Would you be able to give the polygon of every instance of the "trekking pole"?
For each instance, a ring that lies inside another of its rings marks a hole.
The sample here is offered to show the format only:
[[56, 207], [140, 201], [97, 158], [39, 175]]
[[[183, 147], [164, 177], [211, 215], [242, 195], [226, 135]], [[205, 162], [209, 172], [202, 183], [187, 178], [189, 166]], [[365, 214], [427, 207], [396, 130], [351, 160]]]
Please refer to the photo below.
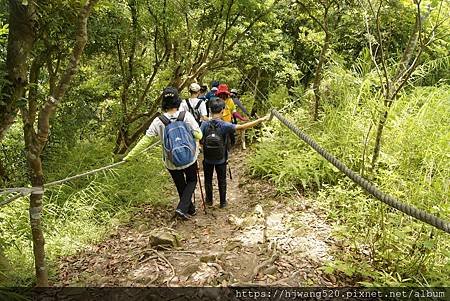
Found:
[[231, 181], [233, 179], [232, 176], [230, 165], [228, 165], [228, 169], [230, 178]]
[[206, 206], [204, 198], [203, 191], [202, 187], [200, 174], [199, 172], [199, 168], [197, 168], [197, 175], [199, 183], [199, 186], [201, 194], [202, 204], [204, 211], [205, 215], [207, 214], [206, 210]]

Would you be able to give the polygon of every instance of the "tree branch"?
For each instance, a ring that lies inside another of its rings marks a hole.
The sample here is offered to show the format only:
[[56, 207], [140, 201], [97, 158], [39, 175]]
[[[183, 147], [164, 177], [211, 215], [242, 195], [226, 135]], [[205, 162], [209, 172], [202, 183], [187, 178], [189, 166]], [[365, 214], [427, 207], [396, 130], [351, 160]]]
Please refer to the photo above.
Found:
[[315, 22], [321, 27], [324, 32], [328, 31], [327, 30], [322, 22], [317, 18], [315, 16], [310, 10], [307, 6], [300, 1], [295, 2], [299, 4], [304, 8], [304, 9], [306, 12], [313, 20]]
[[381, 62], [383, 70], [384, 77], [386, 82], [385, 83], [385, 87], [384, 91], [385, 93], [384, 98], [386, 101], [389, 97], [390, 93], [390, 88], [391, 84], [387, 69], [386, 61], [383, 46], [381, 30], [380, 17], [380, 13], [383, 1], [381, 0], [380, 1], [379, 6], [376, 13], [371, 2], [371, 0], [368, 0], [369, 5], [373, 14], [375, 15], [378, 40], [379, 47], [380, 51]]
[[240, 42], [246, 33], [262, 18], [272, 11], [276, 4], [278, 4], [279, 0], [275, 0], [271, 6], [266, 10], [262, 12], [254, 19], [252, 21], [241, 33], [237, 35], [233, 42], [228, 46], [227, 45], [226, 49], [233, 49], [236, 44]]
[[39, 113], [38, 122], [38, 132], [37, 136], [39, 147], [42, 149], [48, 139], [50, 123], [50, 117], [54, 114], [57, 105], [63, 98], [70, 82], [78, 68], [79, 62], [88, 38], [87, 34], [87, 21], [93, 7], [99, 0], [88, 0], [81, 10], [75, 38], [75, 43], [72, 52], [70, 61], [61, 78], [59, 81], [58, 86], [53, 95], [49, 96]]

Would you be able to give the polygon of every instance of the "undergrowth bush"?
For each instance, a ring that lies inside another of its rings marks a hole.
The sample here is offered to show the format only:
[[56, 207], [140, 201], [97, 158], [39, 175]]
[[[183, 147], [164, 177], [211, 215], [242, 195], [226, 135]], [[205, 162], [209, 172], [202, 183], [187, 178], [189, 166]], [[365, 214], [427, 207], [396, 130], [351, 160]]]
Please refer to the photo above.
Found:
[[[154, 204], [168, 202], [168, 197], [165, 191], [169, 189], [168, 175], [162, 165], [160, 148], [156, 148], [140, 156], [139, 161], [127, 163], [113, 170], [72, 181], [62, 185], [51, 187], [46, 190], [44, 200], [43, 223], [48, 262], [51, 274], [54, 273], [57, 257], [74, 253], [82, 249], [88, 244], [98, 241], [106, 236], [116, 226], [130, 219], [135, 211], [140, 210], [139, 206], [145, 204]], [[8, 272], [5, 285], [31, 285], [34, 280], [34, 274], [32, 244], [28, 212], [28, 199], [20, 199], [3, 208], [0, 212], [0, 230], [5, 253], [14, 268]], [[61, 149], [47, 161], [45, 166], [46, 182], [60, 179], [112, 163], [110, 150], [112, 146], [109, 142], [103, 141], [91, 142], [84, 140], [71, 149]]]
[[[374, 172], [368, 169], [372, 153], [376, 123], [380, 108], [380, 98], [376, 91], [377, 79], [373, 74], [361, 74], [361, 70], [346, 71], [336, 66], [329, 69], [324, 79], [322, 90], [323, 96], [323, 111], [319, 122], [313, 122], [310, 117], [310, 103], [302, 103], [284, 115], [354, 171], [362, 173], [382, 190], [403, 202], [427, 211], [448, 220], [450, 215], [449, 192], [450, 164], [448, 155], [450, 151], [450, 87], [445, 85], [438, 87], [418, 87], [402, 95], [393, 105], [383, 137], [383, 142], [378, 167]], [[294, 188], [301, 188], [310, 193], [317, 192], [317, 200], [334, 226], [334, 237], [342, 240], [350, 252], [343, 252], [324, 269], [329, 273], [344, 273], [364, 285], [385, 286], [410, 285], [450, 285], [450, 240], [447, 234], [407, 216], [369, 196], [286, 128], [275, 120], [266, 126], [267, 130], [253, 157], [249, 159], [250, 172], [254, 175], [273, 181], [281, 192], [289, 192]]]

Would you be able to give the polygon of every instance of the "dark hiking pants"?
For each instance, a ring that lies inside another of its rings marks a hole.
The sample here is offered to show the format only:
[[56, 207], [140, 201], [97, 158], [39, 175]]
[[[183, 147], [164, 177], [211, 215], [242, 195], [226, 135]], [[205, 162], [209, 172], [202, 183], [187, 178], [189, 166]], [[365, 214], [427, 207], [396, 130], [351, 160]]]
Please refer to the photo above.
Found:
[[169, 170], [178, 192], [179, 198], [179, 203], [177, 207], [182, 213], [187, 214], [191, 213], [196, 210], [192, 201], [192, 196], [195, 190], [197, 182], [197, 161], [188, 167], [182, 170]]
[[226, 204], [226, 191], [227, 185], [226, 180], [227, 162], [219, 165], [209, 164], [204, 161], [203, 160], [204, 176], [204, 181], [206, 196], [206, 203], [212, 204], [213, 198], [213, 186], [212, 182], [214, 170], [215, 169], [216, 171], [218, 182], [220, 200], [220, 204]]

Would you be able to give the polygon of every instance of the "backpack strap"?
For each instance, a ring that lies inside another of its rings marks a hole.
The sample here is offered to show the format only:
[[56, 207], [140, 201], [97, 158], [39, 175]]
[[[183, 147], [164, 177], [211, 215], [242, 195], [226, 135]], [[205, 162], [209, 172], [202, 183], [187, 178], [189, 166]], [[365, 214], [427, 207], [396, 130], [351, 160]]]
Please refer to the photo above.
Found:
[[186, 102], [188, 106], [189, 110], [192, 114], [194, 114], [194, 110], [191, 105], [189, 99], [186, 99]]
[[200, 106], [203, 101], [203, 99], [197, 99], [200, 101], [198, 101], [196, 106], [195, 109], [197, 112]]
[[210, 121], [208, 126], [208, 130], [211, 130], [209, 129], [217, 131], [218, 129], [218, 123], [217, 121], [213, 119], [213, 120]]
[[170, 119], [165, 116], [165, 115], [162, 114], [159, 116], [158, 117], [165, 126], [166, 126], [171, 123]]
[[177, 118], [177, 121], [184, 121], [186, 113], [186, 111], [180, 111], [180, 112]]

